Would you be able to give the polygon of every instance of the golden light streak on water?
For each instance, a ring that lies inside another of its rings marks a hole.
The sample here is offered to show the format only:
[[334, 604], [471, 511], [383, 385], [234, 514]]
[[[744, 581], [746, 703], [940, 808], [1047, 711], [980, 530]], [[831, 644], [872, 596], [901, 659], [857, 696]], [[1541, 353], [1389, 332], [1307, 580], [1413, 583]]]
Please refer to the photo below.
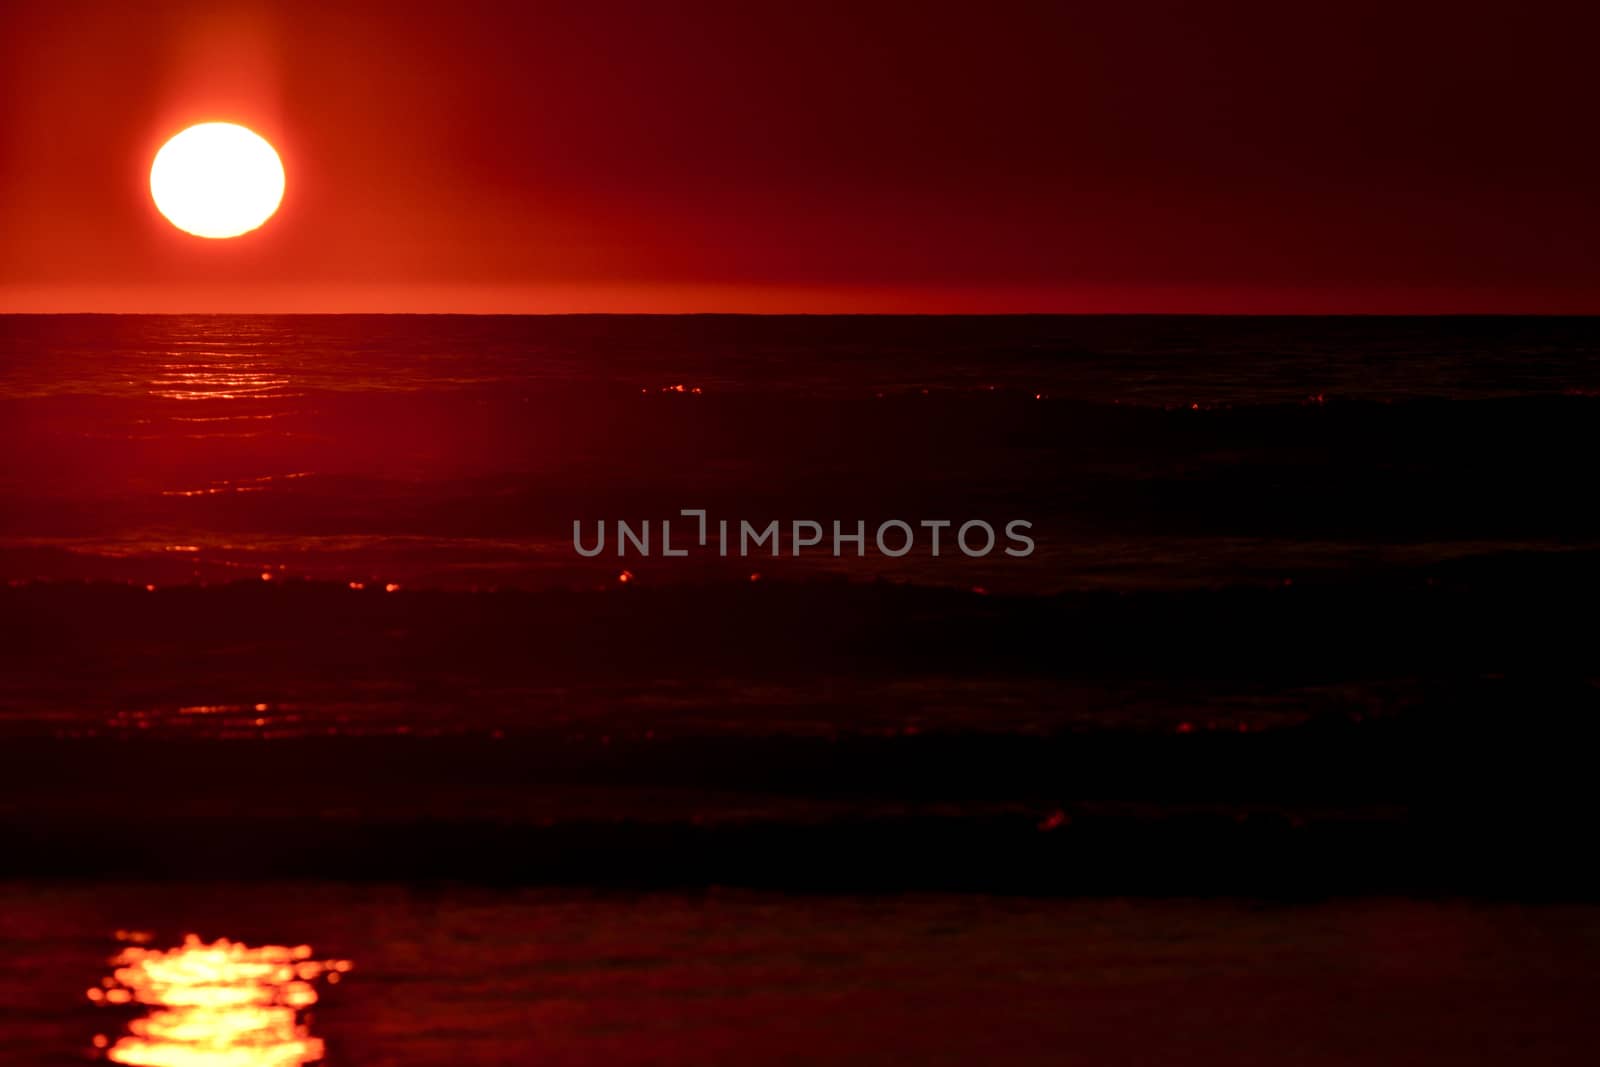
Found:
[[251, 946], [222, 939], [208, 945], [190, 934], [181, 946], [165, 950], [130, 945], [111, 961], [116, 971], [86, 995], [97, 1005], [139, 1004], [149, 1007], [146, 1016], [128, 1022], [127, 1033], [115, 1041], [97, 1037], [95, 1044], [110, 1062], [140, 1067], [300, 1067], [323, 1059], [323, 1041], [311, 1035], [302, 1013], [317, 1001], [316, 981], [336, 982], [352, 965], [344, 960], [314, 960], [311, 946]]

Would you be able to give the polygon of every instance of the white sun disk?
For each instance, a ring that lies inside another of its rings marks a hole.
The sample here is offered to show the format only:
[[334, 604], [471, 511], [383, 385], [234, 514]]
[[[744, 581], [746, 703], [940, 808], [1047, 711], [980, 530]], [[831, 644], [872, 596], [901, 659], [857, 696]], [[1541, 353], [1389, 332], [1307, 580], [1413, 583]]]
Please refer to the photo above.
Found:
[[283, 197], [286, 176], [280, 158], [270, 143], [249, 129], [232, 123], [212, 122], [189, 127], [167, 141], [155, 156], [150, 173], [151, 194], [160, 213], [181, 230], [203, 238], [231, 238], [256, 229], [275, 213]]

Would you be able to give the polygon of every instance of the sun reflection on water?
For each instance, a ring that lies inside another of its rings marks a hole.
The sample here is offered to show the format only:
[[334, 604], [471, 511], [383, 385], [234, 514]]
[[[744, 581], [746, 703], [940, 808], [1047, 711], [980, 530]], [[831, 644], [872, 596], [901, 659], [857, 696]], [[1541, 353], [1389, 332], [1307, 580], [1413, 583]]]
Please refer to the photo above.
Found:
[[164, 950], [129, 945], [111, 961], [117, 969], [86, 996], [97, 1005], [144, 1005], [148, 1013], [127, 1023], [127, 1033], [114, 1042], [98, 1037], [95, 1044], [111, 1062], [146, 1067], [300, 1067], [323, 1059], [323, 1040], [311, 1036], [303, 1012], [318, 1001], [315, 982], [336, 983], [352, 966], [345, 960], [314, 960], [311, 946], [251, 946], [223, 939], [208, 945], [190, 934], [182, 946]]
[[219, 351], [202, 353], [172, 352], [159, 365], [157, 373], [149, 383], [151, 395], [164, 399], [187, 400], [280, 399], [294, 394], [285, 391], [291, 383], [280, 362], [231, 351], [224, 345]]

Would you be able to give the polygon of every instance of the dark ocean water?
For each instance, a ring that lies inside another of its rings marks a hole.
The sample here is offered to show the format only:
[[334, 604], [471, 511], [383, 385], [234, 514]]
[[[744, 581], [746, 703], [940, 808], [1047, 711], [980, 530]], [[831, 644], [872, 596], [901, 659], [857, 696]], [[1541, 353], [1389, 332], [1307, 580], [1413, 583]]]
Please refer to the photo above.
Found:
[[[0, 712], [16, 729], [226, 731], [541, 729], [566, 721], [605, 735], [605, 723], [747, 733], [1052, 730], [1087, 723], [1174, 728], [1199, 716], [1231, 729], [1327, 709], [1380, 711], [1417, 702], [1420, 677], [1474, 665], [1494, 674], [1574, 643], [1554, 612], [1593, 581], [1600, 517], [1587, 488], [1600, 395], [1600, 320], [1545, 318], [208, 317], [5, 316], [0, 329], [0, 566], [26, 669], [45, 651], [89, 650], [88, 664], [14, 682]], [[648, 556], [620, 540], [618, 522], [653, 536]], [[815, 522], [816, 546], [795, 547], [796, 521]], [[740, 541], [776, 521], [779, 546]]]
[[[1591, 460], [1600, 396], [1600, 319], [1527, 318], [4, 317], [0, 324], [0, 877], [5, 878], [0, 948], [20, 970], [0, 982], [0, 1063], [79, 1063], [99, 1033], [119, 1063], [313, 1063], [309, 991], [330, 1063], [875, 1062], [1126, 1062], [1577, 1062], [1594, 955], [1591, 760], [1600, 732], [1594, 613], [1600, 570]], [[722, 522], [779, 525], [782, 549], [717, 550]], [[243, 995], [254, 1014], [171, 1017], [195, 984], [213, 1006]], [[118, 1045], [154, 1026], [212, 1035], [204, 1048]], [[914, 537], [903, 557], [879, 550], [873, 531], [898, 519]], [[652, 530], [651, 553], [617, 553], [617, 521]], [[979, 520], [998, 533], [994, 549], [968, 555], [954, 537]], [[611, 533], [598, 557], [574, 550], [573, 523]], [[1253, 1019], [1236, 1041], [1204, 1024], [1219, 1011]], [[822, 543], [794, 551], [794, 521], [817, 522]], [[1011, 522], [1022, 522], [1033, 551], [1006, 555]], [[276, 1052], [230, 1061], [219, 1050], [253, 1044]], [[866, 539], [832, 553], [832, 524]]]
[[[0, 482], [0, 572], [9, 578], [101, 578], [163, 585], [273, 575], [453, 588], [593, 586], [631, 569], [643, 584], [768, 576], [806, 580], [824, 573], [1036, 594], [1075, 589], [1197, 587], [1590, 544], [1595, 533], [1580, 492], [1600, 379], [1600, 324], [1585, 319], [1471, 319], [506, 317], [8, 317], [0, 331], [0, 442], [13, 458]], [[620, 565], [611, 549], [591, 563], [572, 551], [572, 523], [679, 520], [683, 508], [705, 509], [711, 522], [819, 521], [828, 535], [820, 549], [780, 558], [661, 557]], [[924, 520], [1033, 523], [1034, 556], [967, 559], [949, 547], [933, 561]], [[886, 519], [904, 520], [922, 536], [899, 560], [877, 553], [870, 534]], [[831, 555], [831, 525], [867, 523], [869, 558]]]

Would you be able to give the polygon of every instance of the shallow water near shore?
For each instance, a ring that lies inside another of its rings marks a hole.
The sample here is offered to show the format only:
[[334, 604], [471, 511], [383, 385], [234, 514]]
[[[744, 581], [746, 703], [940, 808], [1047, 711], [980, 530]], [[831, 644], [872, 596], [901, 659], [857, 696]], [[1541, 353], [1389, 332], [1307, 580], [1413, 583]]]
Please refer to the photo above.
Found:
[[[235, 1047], [233, 1064], [298, 1064], [305, 1040], [326, 1041], [327, 1063], [382, 1067], [541, 1063], [922, 1063], [1051, 1063], [1336, 1064], [1585, 1063], [1598, 1034], [1593, 1017], [1600, 915], [1594, 908], [1371, 899], [1291, 906], [1235, 901], [1076, 901], [937, 895], [814, 896], [730, 891], [643, 894], [270, 883], [0, 886], [0, 1000], [5, 1062], [47, 1065], [80, 1062], [100, 1043], [112, 1048], [161, 1005], [113, 1005], [89, 996], [132, 940], [151, 951], [182, 945], [183, 935], [310, 952], [308, 959], [349, 963], [332, 985], [320, 968], [309, 973], [316, 1000], [298, 1012], [299, 1036]], [[148, 1063], [213, 1063], [195, 1053], [226, 1032], [215, 1013], [189, 1016], [198, 1028], [157, 1041]], [[202, 970], [213, 991], [249, 990], [236, 968]]]

